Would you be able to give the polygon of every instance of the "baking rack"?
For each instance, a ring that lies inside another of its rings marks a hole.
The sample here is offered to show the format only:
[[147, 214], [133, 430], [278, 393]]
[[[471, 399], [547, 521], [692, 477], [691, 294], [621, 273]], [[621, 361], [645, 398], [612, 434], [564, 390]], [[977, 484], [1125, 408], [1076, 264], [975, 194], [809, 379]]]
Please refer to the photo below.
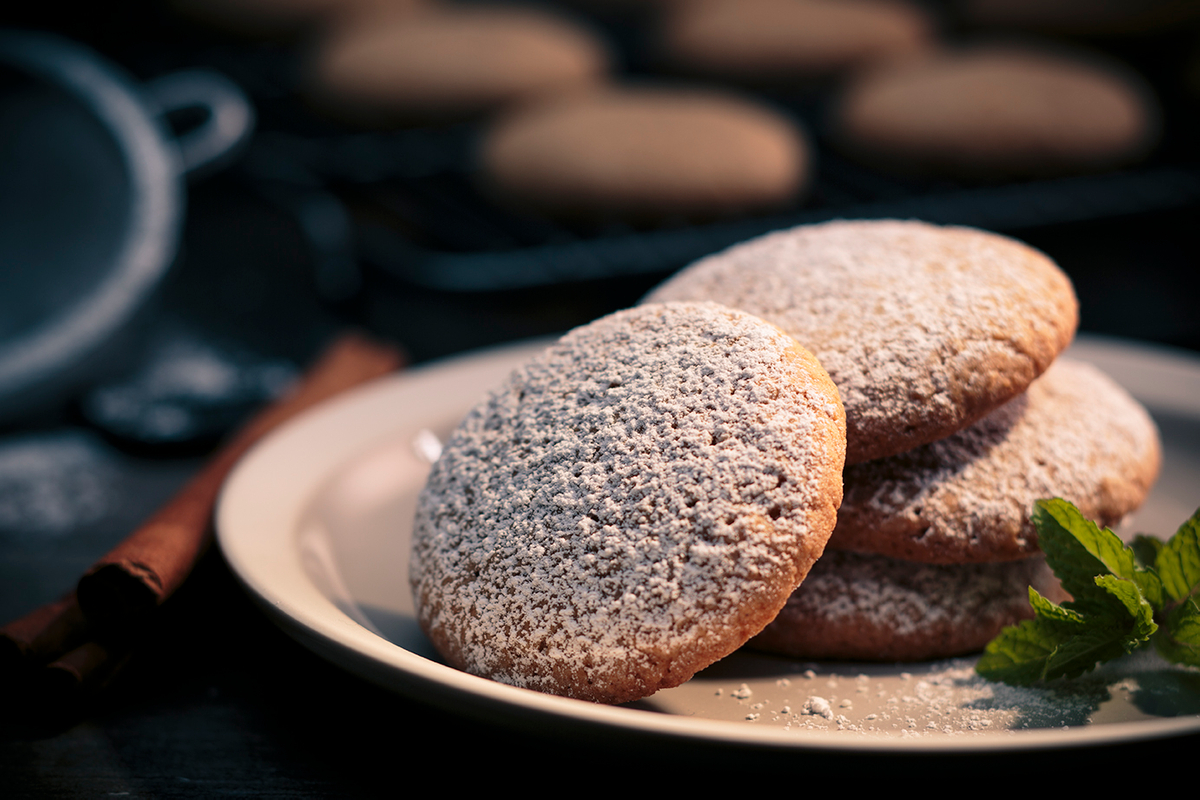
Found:
[[[766, 215], [708, 220], [669, 219], [652, 226], [609, 220], [564, 222], [505, 207], [481, 188], [476, 153], [485, 122], [387, 131], [351, 130], [312, 115], [295, 91], [303, 55], [283, 46], [222, 43], [188, 47], [188, 64], [204, 63], [226, 72], [248, 90], [259, 108], [260, 131], [240, 170], [253, 185], [295, 210], [310, 239], [321, 249], [393, 284], [449, 293], [501, 292], [595, 281], [665, 275], [704, 255], [771, 230], [838, 218], [916, 218], [943, 224], [964, 224], [1014, 234], [1033, 228], [1191, 207], [1200, 202], [1200, 159], [1192, 143], [1200, 139], [1199, 100], [1163, 86], [1161, 59], [1153, 44], [1138, 43], [1129, 53], [1116, 46], [1115, 55], [1133, 63], [1160, 93], [1163, 141], [1147, 161], [1125, 170], [1045, 180], [979, 183], [900, 177], [875, 170], [841, 155], [823, 129], [834, 94], [828, 87], [791, 92], [751, 92], [807, 128], [816, 152], [815, 177], [804, 200]], [[637, 58], [640, 45], [620, 20], [594, 20], [620, 52], [622, 81], [663, 80]]]
[[673, 219], [651, 228], [608, 220], [587, 225], [534, 216], [494, 203], [478, 185], [473, 169], [475, 128], [458, 129], [405, 131], [397, 134], [358, 134], [319, 140], [283, 135], [265, 137], [260, 146], [275, 148], [274, 158], [290, 158], [313, 176], [308, 185], [325, 187], [344, 204], [352, 221], [356, 253], [366, 267], [415, 286], [450, 292], [500, 291], [575, 282], [669, 273], [704, 255], [772, 230], [838, 218], [908, 218], [1009, 232], [1036, 227], [1181, 208], [1200, 202], [1200, 166], [1160, 161], [1130, 170], [1052, 179], [978, 185], [897, 178], [861, 166], [825, 149], [820, 156], [816, 181], [807, 203], [772, 214], [694, 223]]

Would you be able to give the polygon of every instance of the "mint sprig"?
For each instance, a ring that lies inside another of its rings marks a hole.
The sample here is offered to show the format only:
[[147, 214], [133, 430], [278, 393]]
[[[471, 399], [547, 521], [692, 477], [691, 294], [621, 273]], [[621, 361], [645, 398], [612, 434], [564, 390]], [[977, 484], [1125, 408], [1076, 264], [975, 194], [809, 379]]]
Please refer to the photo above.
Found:
[[1079, 676], [1099, 664], [1140, 648], [1152, 640], [1162, 656], [1172, 662], [1200, 667], [1200, 509], [1166, 543], [1141, 535], [1129, 548], [1111, 531], [1085, 518], [1071, 503], [1058, 499], [1037, 501], [1032, 515], [1047, 562], [1073, 599], [1059, 606], [1029, 588], [1034, 618], [1005, 629], [987, 646], [975, 669], [984, 678], [1020, 685]]

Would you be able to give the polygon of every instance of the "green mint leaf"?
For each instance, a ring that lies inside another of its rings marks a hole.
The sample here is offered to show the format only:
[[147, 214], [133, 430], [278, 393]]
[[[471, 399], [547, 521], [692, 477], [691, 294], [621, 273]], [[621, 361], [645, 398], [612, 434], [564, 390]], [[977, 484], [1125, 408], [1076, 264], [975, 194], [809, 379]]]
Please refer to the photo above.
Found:
[[1129, 548], [1109, 529], [1101, 529], [1065, 500], [1053, 499], [1036, 502], [1033, 514], [1041, 548], [1064, 588], [1074, 599], [1059, 606], [1029, 588], [1034, 619], [1006, 629], [988, 645], [975, 670], [986, 678], [1020, 685], [1081, 675], [1101, 663], [1135, 650], [1152, 639], [1160, 653], [1171, 662], [1200, 667], [1200, 509], [1165, 543], [1140, 535]]
[[1154, 641], [1157, 649], [1163, 657], [1171, 662], [1200, 667], [1200, 606], [1193, 598], [1189, 598], [1172, 611], [1168, 618], [1166, 629], [1161, 631]]
[[1074, 677], [1093, 668], [1098, 660], [1108, 660], [1123, 653], [1128, 630], [1131, 626], [1127, 614], [1124, 626], [1117, 624], [1091, 624], [1075, 611], [1053, 603], [1029, 587], [1029, 598], [1035, 613], [1035, 618], [1007, 628], [988, 645], [976, 666], [976, 671], [985, 678], [1015, 685], [1026, 685], [1062, 677]]
[[1058, 498], [1036, 502], [1032, 517], [1039, 534], [1039, 545], [1046, 555], [1047, 561], [1065, 589], [1075, 599], [1069, 605], [1085, 614], [1092, 613], [1102, 614], [1109, 601], [1107, 593], [1096, 585], [1094, 578], [1099, 575], [1110, 574], [1133, 581], [1137, 570], [1132, 550], [1126, 547], [1116, 535], [1087, 519], [1070, 503]]
[[1165, 544], [1159, 539], [1151, 536], [1139, 535], [1134, 538], [1131, 548], [1138, 566], [1135, 575], [1135, 579], [1144, 594], [1155, 610], [1163, 610], [1168, 604], [1168, 597], [1160, 576], [1156, 569], [1156, 563]]
[[1039, 543], [1056, 575], [1074, 599], [1070, 606], [1085, 613], [1102, 614], [1107, 598], [1097, 591], [1093, 579], [1096, 575], [1111, 574], [1134, 582], [1155, 610], [1163, 608], [1165, 599], [1160, 579], [1155, 572], [1139, 566], [1133, 550], [1125, 545], [1111, 530], [1099, 528], [1093, 521], [1086, 519], [1071, 503], [1058, 499], [1037, 501], [1032, 517], [1039, 532]]
[[1109, 530], [1100, 528], [1092, 521], [1086, 518], [1069, 502], [1056, 498], [1038, 501], [1033, 512], [1033, 520], [1038, 530], [1040, 543], [1050, 565], [1062, 581], [1082, 575], [1074, 589], [1086, 593], [1090, 591], [1093, 576], [1109, 573], [1131, 580], [1135, 567], [1132, 552]]
[[1159, 551], [1163, 548], [1164, 542], [1157, 537], [1140, 534], [1135, 537], [1131, 546], [1139, 565], [1148, 568], [1156, 566]]
[[1153, 620], [1154, 610], [1134, 582], [1111, 574], [1094, 577], [1095, 584], [1108, 598], [1107, 602], [1094, 604], [1104, 611], [1082, 619], [1076, 633], [1061, 643], [1054, 653], [1047, 658], [1043, 671], [1043, 679], [1072, 678], [1094, 669], [1096, 665], [1121, 656], [1136, 649], [1148, 641], [1158, 627]]
[[1200, 509], [1181, 526], [1175, 534], [1158, 552], [1155, 565], [1157, 571], [1162, 580], [1165, 592], [1174, 602], [1179, 602], [1200, 588]]
[[1097, 664], [1117, 658], [1127, 653], [1129, 649], [1126, 644], [1128, 638], [1127, 631], [1109, 626], [1099, 626], [1072, 637], [1061, 645], [1047, 660], [1043, 673], [1045, 681], [1060, 678], [1073, 678], [1092, 670]]
[[1167, 598], [1161, 581], [1155, 570], [1138, 568], [1135, 572], [1133, 580], [1138, 587], [1144, 597], [1149, 603], [1153, 610], [1160, 610], [1165, 608], [1167, 604]]
[[1044, 679], [1046, 666], [1059, 647], [1073, 636], [1072, 625], [1041, 617], [1037, 617], [1005, 629], [989, 643], [976, 665], [976, 672], [987, 679], [1015, 685], [1029, 685]]
[[[1147, 640], [1134, 630], [1142, 630], [1129, 619], [1126, 625], [1096, 623], [1078, 619], [1073, 612], [1045, 601], [1063, 614], [1054, 618], [1039, 616], [1003, 630], [987, 647], [976, 665], [976, 672], [985, 678], [1015, 685], [1030, 685], [1037, 682], [1073, 678], [1092, 670], [1099, 663], [1118, 658]], [[1125, 582], [1136, 596], [1136, 588]]]
[[[1112, 575], [1095, 577], [1096, 585], [1103, 588], [1113, 600], [1121, 606], [1128, 616], [1123, 617], [1118, 613], [1112, 614], [1111, 625], [1116, 630], [1126, 630], [1128, 634], [1123, 644], [1127, 651], [1131, 651], [1149, 640], [1158, 627], [1153, 618], [1154, 609], [1143, 595], [1139, 587], [1132, 581], [1122, 579]], [[1091, 625], [1093, 620], [1084, 620]]]
[[1054, 603], [1040, 594], [1033, 586], [1028, 586], [1029, 601], [1036, 617], [1043, 618], [1047, 620], [1080, 625], [1084, 623], [1083, 617], [1077, 612]]

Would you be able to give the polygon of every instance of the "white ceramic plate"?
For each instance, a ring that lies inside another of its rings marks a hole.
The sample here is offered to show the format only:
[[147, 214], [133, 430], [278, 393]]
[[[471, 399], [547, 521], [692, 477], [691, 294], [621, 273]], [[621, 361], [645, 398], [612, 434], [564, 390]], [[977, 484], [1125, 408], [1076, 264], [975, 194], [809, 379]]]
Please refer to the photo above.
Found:
[[[681, 686], [627, 706], [609, 707], [536, 693], [464, 674], [440, 662], [415, 622], [406, 571], [412, 514], [429, 465], [430, 453], [481, 395], [544, 344], [533, 342], [471, 354], [383, 379], [317, 408], [262, 442], [237, 468], [224, 489], [217, 516], [219, 542], [234, 571], [277, 623], [312, 650], [350, 671], [389, 688], [439, 705], [520, 725], [548, 723], [773, 747], [935, 751], [1016, 749], [1130, 740], [1200, 731], [1200, 672], [1171, 668], [1152, 655], [1128, 658], [1105, 667], [1068, 696], [1045, 690], [1020, 690], [982, 681], [972, 674], [972, 659], [913, 665], [812, 664], [742, 651], [732, 655]], [[1172, 351], [1083, 337], [1071, 354], [1099, 365], [1146, 403], [1162, 427], [1165, 449], [1163, 477], [1133, 523], [1138, 529], [1168, 535], [1200, 505], [1200, 359]]]

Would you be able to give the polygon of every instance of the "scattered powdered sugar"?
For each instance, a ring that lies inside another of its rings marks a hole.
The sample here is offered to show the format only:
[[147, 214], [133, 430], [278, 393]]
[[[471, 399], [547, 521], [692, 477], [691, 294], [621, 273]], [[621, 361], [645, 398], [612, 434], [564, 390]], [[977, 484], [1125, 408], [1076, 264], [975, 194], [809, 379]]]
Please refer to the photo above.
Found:
[[839, 221], [778, 232], [736, 246], [693, 264], [648, 295], [647, 302], [709, 299], [747, 311], [776, 324], [815, 354], [838, 386], [848, 416], [848, 464], [901, 452], [957, 430], [1022, 391], [1072, 339], [1077, 320], [1077, 304], [1069, 280], [1047, 257], [1012, 239], [971, 229], [887, 220], [879, 221]]
[[806, 700], [801, 713], [806, 715], [819, 716], [828, 719], [833, 719], [834, 715], [830, 704], [826, 699], [816, 696], [811, 696]]
[[578, 328], [524, 367], [471, 412], [447, 443], [418, 502], [411, 573], [420, 622], [441, 653], [455, 666], [517, 685], [608, 702], [633, 699], [679, 683], [734, 649], [770, 619], [821, 551], [840, 496], [842, 414], [833, 386], [813, 360], [777, 329], [747, 314], [705, 303], [638, 307]]
[[[1164, 679], [1163, 675], [1180, 675], [1149, 650], [1112, 662], [1081, 678], [1042, 687], [1016, 687], [983, 679], [975, 673], [973, 657], [910, 665], [911, 673], [900, 674], [893, 665], [868, 666], [859, 674], [839, 672], [839, 665], [824, 665], [805, 683], [780, 688], [777, 680], [762, 678], [772, 690], [754, 683], [755, 724], [776, 726], [802, 733], [809, 730], [903, 738], [935, 736], [1010, 735], [1014, 731], [1033, 729], [1058, 729], [1155, 716], [1153, 707], [1177, 708], [1178, 684]], [[714, 705], [704, 712], [713, 719], [746, 720], [751, 701], [726, 693], [714, 693]]]
[[1157, 430], [1148, 413], [1129, 394], [1095, 367], [1064, 358], [1056, 361], [1023, 395], [958, 434], [898, 456], [850, 466], [845, 470], [845, 497], [830, 547], [921, 561], [950, 563], [1020, 558], [1037, 552], [1036, 532], [1030, 516], [1035, 500], [1052, 497], [1063, 497], [1101, 525], [1113, 525], [1143, 502], [1157, 476], [1161, 453]]
[[92, 436], [80, 431], [60, 431], [54, 433], [26, 435], [3, 440], [0, 444], [0, 532], [14, 537], [60, 536], [102, 519], [110, 512], [114, 464], [102, 445]]

